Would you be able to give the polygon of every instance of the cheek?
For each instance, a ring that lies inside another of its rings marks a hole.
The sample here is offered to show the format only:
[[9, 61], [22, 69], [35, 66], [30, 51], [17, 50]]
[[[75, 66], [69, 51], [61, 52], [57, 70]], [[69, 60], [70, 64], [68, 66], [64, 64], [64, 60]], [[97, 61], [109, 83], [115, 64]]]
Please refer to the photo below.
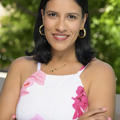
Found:
[[78, 34], [80, 29], [80, 23], [71, 23], [69, 26], [70, 31], [74, 34]]
[[54, 22], [48, 19], [47, 18], [44, 22], [45, 31], [48, 32], [46, 31], [51, 31], [53, 29], [54, 23]]

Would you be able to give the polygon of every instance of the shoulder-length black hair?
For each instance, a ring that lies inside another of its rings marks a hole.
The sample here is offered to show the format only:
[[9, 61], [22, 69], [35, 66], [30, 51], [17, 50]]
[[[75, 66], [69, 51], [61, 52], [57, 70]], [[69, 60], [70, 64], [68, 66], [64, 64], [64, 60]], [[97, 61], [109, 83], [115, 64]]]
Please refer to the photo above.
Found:
[[[37, 17], [35, 26], [34, 31], [34, 39], [35, 47], [34, 47], [32, 52], [26, 52], [27, 55], [32, 55], [34, 60], [39, 62], [47, 64], [52, 58], [51, 47], [49, 43], [47, 41], [45, 37], [46, 36], [41, 36], [39, 32], [39, 27], [43, 24], [41, 12], [41, 9], [45, 10], [45, 7], [47, 3], [50, 0], [41, 0], [41, 2], [39, 8]], [[78, 37], [75, 43], [75, 51], [77, 60], [84, 65], [88, 64], [95, 56], [90, 44], [90, 27], [89, 22], [88, 5], [88, 1], [86, 0], [75, 0], [78, 5], [82, 8], [82, 15], [84, 16], [86, 12], [88, 15], [85, 25], [86, 33], [87, 33], [85, 38], [80, 38]]]

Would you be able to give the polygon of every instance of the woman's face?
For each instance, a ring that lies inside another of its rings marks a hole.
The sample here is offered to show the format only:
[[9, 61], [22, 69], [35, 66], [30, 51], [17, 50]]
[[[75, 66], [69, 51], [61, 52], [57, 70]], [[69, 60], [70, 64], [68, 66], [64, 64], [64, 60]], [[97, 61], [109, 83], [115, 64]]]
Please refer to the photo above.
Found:
[[82, 11], [80, 6], [73, 0], [49, 0], [46, 5], [45, 12], [45, 14], [44, 15], [42, 10], [41, 12], [42, 12], [43, 23], [45, 32], [46, 39], [47, 39], [49, 44], [51, 45], [54, 50], [61, 51], [65, 50], [69, 48], [73, 48], [75, 44], [75, 42], [79, 34], [79, 30], [84, 28], [84, 25], [86, 20], [86, 16], [85, 15], [83, 19], [82, 16]]

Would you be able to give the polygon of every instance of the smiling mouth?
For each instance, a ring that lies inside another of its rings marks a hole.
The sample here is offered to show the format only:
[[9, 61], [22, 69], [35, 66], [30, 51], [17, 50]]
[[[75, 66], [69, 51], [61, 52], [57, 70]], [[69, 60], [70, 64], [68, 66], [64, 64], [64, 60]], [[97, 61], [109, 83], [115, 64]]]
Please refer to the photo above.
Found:
[[53, 34], [54, 39], [58, 41], [63, 41], [68, 39], [69, 35], [61, 34]]

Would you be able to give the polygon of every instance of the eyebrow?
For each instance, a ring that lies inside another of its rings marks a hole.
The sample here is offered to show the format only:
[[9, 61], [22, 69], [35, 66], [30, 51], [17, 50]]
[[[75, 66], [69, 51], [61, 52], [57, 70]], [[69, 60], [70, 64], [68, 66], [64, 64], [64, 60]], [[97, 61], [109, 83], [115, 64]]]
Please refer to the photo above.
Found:
[[72, 14], [80, 16], [80, 14], [78, 13], [72, 12], [70, 13], [66, 13], [68, 14]]
[[[80, 13], [72, 12], [66, 14], [72, 14], [80, 16]], [[58, 13], [58, 12], [50, 10], [48, 10], [47, 13], [52, 12], [59, 14]]]

